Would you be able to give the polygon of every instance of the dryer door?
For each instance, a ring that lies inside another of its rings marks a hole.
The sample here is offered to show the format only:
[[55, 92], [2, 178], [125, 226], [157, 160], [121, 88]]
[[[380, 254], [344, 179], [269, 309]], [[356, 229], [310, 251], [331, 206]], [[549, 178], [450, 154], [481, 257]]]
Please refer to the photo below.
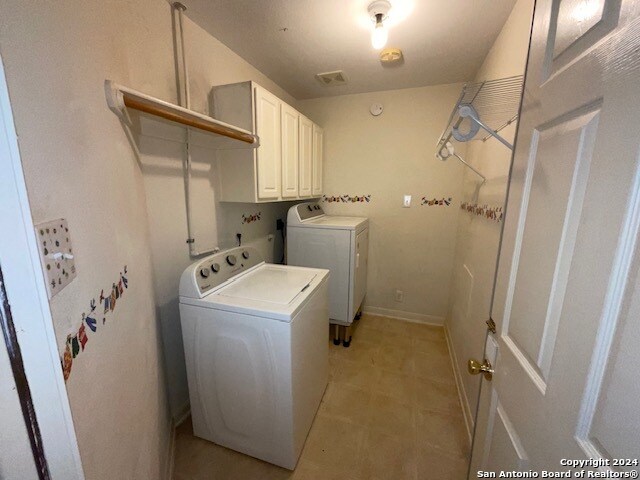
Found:
[[355, 274], [354, 295], [352, 309], [353, 314], [355, 315], [362, 304], [366, 293], [367, 281], [368, 252], [369, 236], [369, 230], [365, 229], [356, 236], [355, 243]]

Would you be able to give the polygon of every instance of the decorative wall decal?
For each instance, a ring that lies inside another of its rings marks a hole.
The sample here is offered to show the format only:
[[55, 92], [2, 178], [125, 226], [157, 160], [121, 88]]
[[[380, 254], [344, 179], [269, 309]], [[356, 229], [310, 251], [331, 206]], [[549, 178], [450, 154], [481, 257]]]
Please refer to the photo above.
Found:
[[74, 258], [67, 221], [62, 218], [36, 225], [35, 227], [42, 267], [46, 275], [48, 296], [50, 299], [60, 291], [74, 279], [76, 275], [76, 270], [74, 262]]
[[[68, 335], [64, 352], [61, 358], [61, 364], [63, 371], [64, 380], [67, 381], [70, 375], [74, 359], [81, 353], [84, 352], [89, 339], [88, 333], [86, 327], [93, 333], [97, 333], [97, 321], [94, 313], [97, 307], [96, 300], [92, 298], [89, 304], [89, 313], [82, 313], [79, 327], [77, 333]], [[118, 283], [112, 283], [111, 293], [106, 297], [102, 289], [99, 296], [99, 303], [104, 305], [104, 316], [101, 323], [105, 326], [106, 320], [106, 315], [114, 310], [116, 305], [116, 299], [120, 299], [125, 291], [128, 287], [127, 270], [126, 265], [120, 273]]]
[[322, 200], [323, 202], [332, 203], [336, 202], [341, 203], [370, 203], [372, 195], [368, 194], [370, 195], [356, 196], [345, 195], [339, 196], [329, 196], [323, 195]]
[[491, 207], [488, 205], [482, 205], [463, 202], [460, 208], [478, 216], [482, 216], [488, 219], [493, 220], [497, 222], [501, 222], [504, 216], [503, 207]]
[[242, 224], [246, 224], [261, 220], [261, 212], [257, 212], [256, 214], [248, 215], [242, 215]]
[[85, 326], [86, 325], [82, 324], [78, 332], [78, 339], [81, 345], [81, 350], [84, 351], [87, 341], [88, 343], [88, 338], [85, 330]]
[[436, 198], [429, 199], [426, 197], [422, 197], [421, 204], [421, 205], [434, 206], [450, 206], [450, 205], [452, 201], [452, 197], [438, 199]]
[[67, 342], [64, 354], [62, 360], [63, 375], [66, 382], [70, 375], [73, 360], [71, 352], [69, 343]]

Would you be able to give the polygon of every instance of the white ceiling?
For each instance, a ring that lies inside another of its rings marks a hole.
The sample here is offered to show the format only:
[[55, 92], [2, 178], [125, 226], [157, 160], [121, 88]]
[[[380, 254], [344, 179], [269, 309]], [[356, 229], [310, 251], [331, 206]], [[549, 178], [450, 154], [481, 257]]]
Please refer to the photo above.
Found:
[[[372, 24], [367, 13], [368, 0], [183, 0], [189, 17], [298, 99], [310, 98], [458, 82], [472, 79], [506, 20], [516, 0], [391, 0], [389, 39], [387, 46], [402, 48], [405, 63], [397, 67], [383, 67], [370, 41]], [[324, 87], [315, 79], [314, 74], [343, 69], [348, 80], [346, 85]]]

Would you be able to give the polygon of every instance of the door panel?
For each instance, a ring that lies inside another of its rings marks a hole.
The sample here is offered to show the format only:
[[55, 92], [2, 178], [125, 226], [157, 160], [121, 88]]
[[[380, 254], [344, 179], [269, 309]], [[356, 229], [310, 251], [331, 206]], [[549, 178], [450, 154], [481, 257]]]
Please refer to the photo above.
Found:
[[488, 462], [486, 466], [488, 471], [513, 470], [525, 470], [528, 466], [528, 459], [521, 442], [518, 434], [502, 406], [496, 398], [495, 413], [493, 417], [494, 422], [489, 449], [490, 454]]
[[582, 56], [594, 45], [615, 29], [618, 24], [621, 4], [621, 0], [564, 0], [555, 2], [552, 8], [550, 26], [547, 39], [547, 52], [544, 69], [548, 76], [558, 72], [570, 63]]
[[276, 199], [280, 197], [281, 191], [281, 138], [280, 101], [274, 96], [262, 88], [256, 86], [255, 90], [256, 106], [256, 132], [260, 138], [260, 146], [256, 149], [257, 165], [258, 198], [263, 199]]
[[298, 174], [299, 152], [298, 147], [299, 123], [298, 119], [299, 115], [297, 111], [287, 105], [282, 104], [281, 110], [282, 146], [282, 198], [296, 198], [298, 195]]
[[537, 0], [524, 96], [514, 154], [492, 312], [498, 330], [495, 339], [499, 352], [492, 383], [483, 380], [470, 479], [481, 469], [562, 470], [560, 459], [640, 458], [640, 416], [636, 406], [640, 388], [636, 380], [640, 362], [640, 299], [638, 234], [640, 229], [640, 49], [640, 0], [607, 1]]
[[309, 197], [312, 195], [313, 159], [313, 123], [304, 116], [300, 116], [299, 135], [299, 197]]
[[535, 131], [527, 167], [526, 189], [523, 199], [521, 217], [525, 219], [517, 232], [520, 253], [515, 281], [519, 286], [510, 302], [510, 312], [505, 315], [510, 319], [505, 325], [511, 346], [520, 350], [520, 358], [526, 358], [532, 369], [537, 370], [545, 386], [556, 338], [560, 313], [585, 192], [598, 116], [596, 110], [555, 121]]
[[612, 458], [638, 458], [638, 441], [640, 437], [640, 422], [630, 420], [627, 414], [627, 399], [640, 399], [640, 382], [628, 380], [635, 377], [640, 370], [640, 358], [635, 352], [640, 344], [640, 330], [637, 326], [638, 322], [632, 320], [640, 318], [640, 274], [637, 254], [636, 263], [630, 276], [635, 277], [635, 285], [630, 289], [629, 294], [623, 301], [625, 313], [622, 314], [610, 356], [603, 376], [592, 426], [589, 432], [588, 441], [592, 442]]
[[312, 194], [316, 196], [323, 194], [323, 130], [315, 124], [313, 126], [313, 176], [312, 183], [313, 181]]
[[[585, 452], [593, 457], [618, 458], [639, 458], [640, 416], [635, 408], [629, 408], [634, 399], [639, 398], [640, 384], [636, 381], [640, 360], [637, 347], [640, 329], [640, 245], [638, 238], [640, 231], [640, 164], [639, 160], [634, 177], [625, 217], [622, 226], [610, 279], [608, 283], [586, 387], [578, 422], [577, 440]], [[626, 466], [624, 470], [638, 467]]]

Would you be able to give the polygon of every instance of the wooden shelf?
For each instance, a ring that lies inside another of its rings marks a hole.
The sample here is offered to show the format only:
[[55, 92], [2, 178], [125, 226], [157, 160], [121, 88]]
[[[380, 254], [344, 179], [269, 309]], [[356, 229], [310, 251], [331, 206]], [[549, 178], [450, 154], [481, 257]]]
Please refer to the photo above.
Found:
[[[251, 149], [259, 147], [259, 137], [246, 130], [174, 104], [155, 98], [132, 89], [117, 84], [109, 80], [105, 80], [105, 89], [107, 102], [111, 110], [129, 127], [133, 127], [134, 122], [126, 109], [131, 109], [148, 116], [185, 127], [205, 132], [210, 135], [223, 139], [224, 141], [213, 144], [221, 149], [236, 148], [247, 148]], [[145, 134], [140, 127], [140, 133]]]

